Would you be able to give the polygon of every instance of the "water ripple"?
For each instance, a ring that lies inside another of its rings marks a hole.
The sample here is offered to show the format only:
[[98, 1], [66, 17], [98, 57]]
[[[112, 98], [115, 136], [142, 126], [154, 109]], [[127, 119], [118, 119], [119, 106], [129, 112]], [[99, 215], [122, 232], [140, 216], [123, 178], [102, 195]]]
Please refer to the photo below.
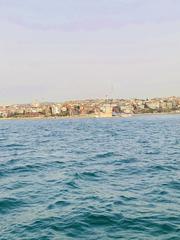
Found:
[[154, 116], [138, 117], [127, 119], [78, 119], [22, 121], [0, 121], [0, 240], [38, 239], [42, 240], [61, 239], [82, 239], [93, 240], [106, 239], [171, 240], [179, 240], [180, 232], [180, 135], [180, 116], [163, 115], [165, 116]]

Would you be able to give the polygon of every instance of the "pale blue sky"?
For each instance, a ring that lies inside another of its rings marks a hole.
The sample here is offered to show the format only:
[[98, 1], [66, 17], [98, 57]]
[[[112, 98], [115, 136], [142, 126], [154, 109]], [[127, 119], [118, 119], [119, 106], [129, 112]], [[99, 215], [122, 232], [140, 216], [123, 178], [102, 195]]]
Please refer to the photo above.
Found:
[[34, 100], [45, 101], [60, 101], [70, 99], [95, 98], [102, 98], [106, 96], [117, 98], [144, 98], [149, 97], [179, 95], [180, 83], [180, 0], [174, 0], [58, 0], [0, 0], [0, 103], [30, 102]]

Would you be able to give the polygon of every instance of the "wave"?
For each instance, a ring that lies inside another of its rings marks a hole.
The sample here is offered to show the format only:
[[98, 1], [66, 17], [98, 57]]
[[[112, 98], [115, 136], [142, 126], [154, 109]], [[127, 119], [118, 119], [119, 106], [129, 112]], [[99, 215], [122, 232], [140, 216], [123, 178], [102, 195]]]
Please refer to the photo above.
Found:
[[4, 198], [0, 199], [0, 213], [3, 214], [7, 214], [12, 211], [15, 210], [19, 209], [18, 208], [26, 206], [26, 203], [24, 201], [16, 199], [17, 198]]
[[85, 239], [89, 240], [104, 239], [136, 239], [140, 240], [153, 239], [164, 240], [179, 239], [180, 229], [179, 198], [180, 200], [179, 167], [180, 153], [178, 147], [180, 140], [180, 126], [178, 117], [172, 117], [167, 120], [165, 116], [153, 118], [148, 117], [137, 117], [130, 120], [109, 119], [87, 120], [83, 119], [54, 121], [55, 120], [27, 121], [14, 121], [0, 122], [0, 129], [6, 124], [7, 128], [3, 131], [0, 142], [0, 239], [11, 239], [15, 240], [24, 239]]

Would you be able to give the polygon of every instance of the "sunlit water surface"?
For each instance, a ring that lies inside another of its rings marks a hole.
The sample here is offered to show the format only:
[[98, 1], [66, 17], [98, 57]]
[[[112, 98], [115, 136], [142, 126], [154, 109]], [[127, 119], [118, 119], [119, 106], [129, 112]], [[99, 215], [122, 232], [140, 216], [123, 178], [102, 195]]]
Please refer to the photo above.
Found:
[[156, 239], [163, 240], [180, 240], [180, 115], [170, 116], [152, 116], [136, 117], [125, 119], [75, 119], [53, 120], [11, 120], [0, 121], [0, 240], [35, 239], [39, 240], [58, 239], [98, 239], [126, 239], [151, 240]]

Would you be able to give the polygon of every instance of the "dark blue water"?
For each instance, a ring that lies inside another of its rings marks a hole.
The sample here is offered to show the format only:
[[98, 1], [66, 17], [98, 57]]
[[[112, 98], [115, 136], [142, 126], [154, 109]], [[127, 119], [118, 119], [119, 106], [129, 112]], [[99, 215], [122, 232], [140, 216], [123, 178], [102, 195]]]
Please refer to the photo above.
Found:
[[56, 239], [126, 239], [151, 240], [155, 239], [168, 240], [180, 240], [180, 115], [174, 116], [155, 116], [137, 117], [126, 119], [93, 119], [49, 120], [20, 120], [0, 121], [0, 240], [35, 239], [39, 240]]

